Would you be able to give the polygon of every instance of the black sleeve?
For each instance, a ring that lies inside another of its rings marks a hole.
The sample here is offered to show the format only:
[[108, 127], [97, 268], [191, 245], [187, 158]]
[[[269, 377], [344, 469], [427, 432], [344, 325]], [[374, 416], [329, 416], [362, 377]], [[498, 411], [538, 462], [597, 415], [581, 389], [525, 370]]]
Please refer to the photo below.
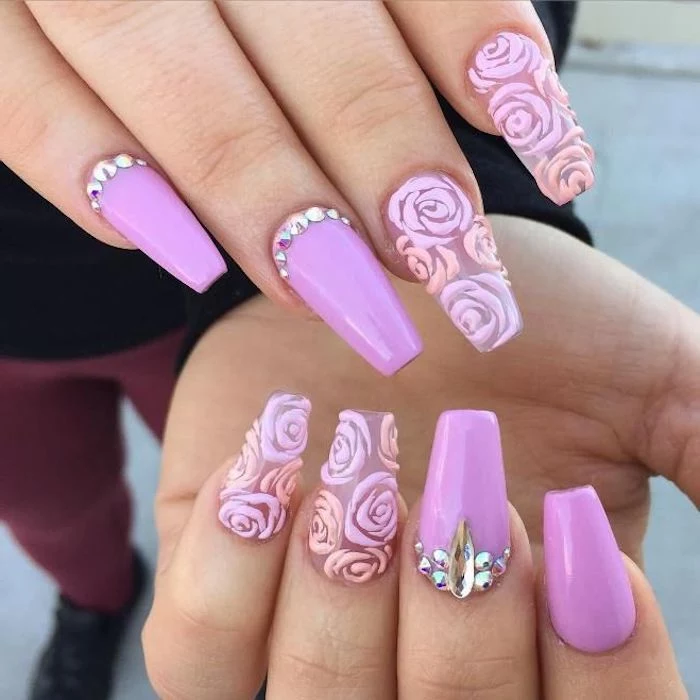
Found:
[[[515, 215], [551, 225], [587, 243], [592, 244], [589, 232], [581, 220], [576, 217], [572, 203], [560, 207], [553, 203], [540, 192], [534, 180], [502, 138], [482, 133], [471, 126], [438, 94], [439, 102], [448, 123], [457, 141], [470, 163], [480, 187], [486, 213]], [[257, 289], [228, 255], [222, 251], [229, 267], [228, 273], [203, 294], [188, 293], [188, 331], [181, 359], [185, 359], [194, 345], [208, 327], [230, 309], [258, 293]], [[562, 63], [570, 38], [576, 7], [576, 2], [536, 2], [535, 6], [552, 44], [557, 64]]]

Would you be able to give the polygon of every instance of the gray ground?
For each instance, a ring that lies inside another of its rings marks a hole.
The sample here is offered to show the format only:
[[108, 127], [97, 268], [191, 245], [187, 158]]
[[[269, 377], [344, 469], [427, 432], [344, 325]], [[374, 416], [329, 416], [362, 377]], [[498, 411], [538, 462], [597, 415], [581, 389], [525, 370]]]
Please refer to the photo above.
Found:
[[[664, 69], [659, 71], [658, 54], [648, 63], [638, 51], [627, 55], [605, 50], [594, 54], [579, 51], [564, 80], [599, 157], [597, 188], [581, 199], [580, 210], [595, 231], [599, 245], [700, 312], [699, 240], [698, 221], [700, 214], [697, 170], [700, 164], [700, 68], [694, 59], [678, 67], [672, 54], [664, 54]], [[654, 483], [651, 525], [646, 545], [648, 573], [662, 605], [691, 697], [700, 696], [700, 562], [690, 554], [700, 552], [700, 518], [692, 505], [669, 484], [657, 479]], [[0, 699], [22, 700], [34, 655], [45, 635], [54, 593], [48, 581], [15, 547], [5, 532], [0, 532]], [[155, 443], [128, 409], [125, 415], [129, 445], [129, 472], [136, 495], [136, 540], [153, 562], [155, 555], [155, 540], [150, 507], [157, 476], [158, 452]], [[148, 700], [154, 697], [148, 685], [139, 648], [138, 633], [135, 625], [119, 673], [115, 700]], [[644, 63], [654, 66], [652, 73]]]

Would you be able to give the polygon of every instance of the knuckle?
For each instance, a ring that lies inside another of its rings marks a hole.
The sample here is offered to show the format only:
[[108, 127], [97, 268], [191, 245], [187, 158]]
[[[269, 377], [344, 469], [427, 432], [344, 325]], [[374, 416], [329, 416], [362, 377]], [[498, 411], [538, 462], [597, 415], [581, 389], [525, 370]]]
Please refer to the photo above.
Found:
[[513, 656], [465, 659], [463, 655], [428, 652], [422, 649], [415, 649], [409, 656], [405, 667], [407, 672], [403, 682], [421, 697], [439, 697], [447, 700], [468, 697], [472, 700], [501, 700], [520, 697], [522, 688], [516, 680], [519, 676], [519, 664]]
[[408, 67], [383, 65], [379, 67], [364, 67], [361, 75], [338, 82], [347, 86], [345, 90], [339, 92], [328, 109], [327, 124], [332, 133], [340, 133], [357, 138], [362, 138], [373, 132], [389, 127], [398, 119], [404, 119], [406, 114], [422, 109], [424, 105], [429, 104], [430, 93], [428, 84]]
[[204, 194], [228, 189], [227, 185], [234, 177], [239, 178], [252, 167], [257, 169], [265, 160], [274, 158], [276, 153], [285, 148], [285, 138], [281, 130], [263, 115], [262, 119], [249, 119], [236, 128], [229, 128], [208, 138], [197, 150], [188, 157], [188, 184], [197, 191]]

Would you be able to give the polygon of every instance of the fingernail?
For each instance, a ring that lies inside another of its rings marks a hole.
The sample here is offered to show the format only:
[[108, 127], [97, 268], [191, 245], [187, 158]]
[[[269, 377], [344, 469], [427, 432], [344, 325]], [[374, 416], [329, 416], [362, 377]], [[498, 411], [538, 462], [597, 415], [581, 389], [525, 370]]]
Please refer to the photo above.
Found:
[[564, 491], [552, 491], [546, 494], [544, 504], [544, 548], [546, 593], [550, 618], [555, 630], [564, 642], [581, 651], [594, 653], [608, 651], [620, 645], [630, 637], [635, 626], [636, 612], [630, 583], [623, 560], [605, 512], [593, 487], [587, 486]]
[[391, 195], [385, 211], [385, 225], [398, 251], [415, 277], [424, 284], [427, 292], [432, 295], [462, 334], [481, 352], [493, 350], [519, 334], [522, 329], [522, 319], [508, 280], [506, 271], [499, 257], [488, 220], [484, 216], [475, 215], [473, 207], [465, 192], [451, 177], [439, 172], [426, 172], [410, 178]]
[[422, 343], [403, 306], [376, 258], [348, 221], [335, 210], [316, 206], [289, 218], [274, 238], [273, 255], [280, 274], [311, 309], [368, 362], [384, 375], [392, 375], [415, 358], [422, 350]]
[[509, 518], [498, 421], [494, 413], [486, 411], [445, 411], [438, 420], [421, 508], [416, 551], [418, 570], [429, 578], [438, 590], [448, 590], [459, 599], [465, 598], [473, 591], [485, 591], [492, 588], [496, 579], [505, 573], [510, 556]]
[[275, 391], [269, 399], [261, 415], [246, 434], [245, 442], [239, 455], [231, 461], [220, 495], [219, 520], [230, 531], [246, 539], [267, 540], [280, 531], [285, 524], [291, 496], [296, 486], [298, 473], [303, 463], [300, 456], [306, 447], [309, 415], [311, 408], [310, 401], [304, 396]]
[[347, 410], [340, 413], [339, 421], [328, 459], [321, 469], [321, 487], [317, 493], [309, 530], [308, 545], [314, 565], [330, 579], [350, 583], [364, 583], [384, 573], [393, 555], [398, 518], [398, 490], [396, 477], [399, 467], [398, 462], [397, 432], [393, 415], [389, 413]]
[[483, 44], [476, 54], [467, 75], [497, 129], [529, 171], [533, 174], [541, 191], [558, 205], [564, 204], [593, 186], [595, 180], [593, 171], [594, 153], [592, 148], [584, 139], [584, 134], [569, 103], [569, 99], [550, 61], [544, 57], [536, 43], [525, 35], [509, 32], [500, 32]]
[[216, 247], [194, 215], [164, 178], [142, 160], [126, 154], [122, 154], [99, 162], [93, 169], [87, 192], [92, 208], [103, 216], [117, 231], [168, 272], [196, 291], [203, 292], [226, 271], [226, 264]]

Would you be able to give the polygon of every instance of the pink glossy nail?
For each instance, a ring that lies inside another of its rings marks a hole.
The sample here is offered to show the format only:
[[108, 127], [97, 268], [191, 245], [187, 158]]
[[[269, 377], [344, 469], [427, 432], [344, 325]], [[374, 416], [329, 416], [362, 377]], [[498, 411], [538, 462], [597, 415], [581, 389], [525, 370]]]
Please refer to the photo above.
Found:
[[91, 180], [87, 187], [87, 194], [93, 209], [102, 215], [115, 229], [163, 268], [196, 291], [203, 292], [226, 271], [226, 264], [216, 247], [194, 215], [164, 178], [142, 160], [126, 154], [120, 154], [113, 158], [101, 161], [93, 168]]
[[557, 634], [568, 644], [581, 651], [594, 653], [608, 651], [624, 643], [632, 634], [636, 619], [635, 606], [630, 583], [623, 560], [605, 512], [592, 486], [563, 491], [553, 491], [546, 494], [544, 505], [544, 547], [546, 592], [550, 618]]
[[465, 192], [451, 177], [439, 172], [426, 172], [410, 178], [391, 195], [384, 214], [386, 227], [398, 251], [415, 277], [425, 285], [426, 291], [432, 295], [462, 334], [481, 352], [493, 350], [516, 336], [522, 329], [522, 319], [510, 287], [506, 271], [499, 257], [488, 220], [484, 216], [475, 215], [473, 207]]
[[340, 413], [339, 421], [328, 459], [321, 469], [322, 486], [317, 493], [309, 531], [308, 544], [312, 559], [317, 568], [331, 579], [351, 583], [364, 583], [384, 573], [393, 555], [398, 518], [397, 458], [398, 454], [397, 433], [393, 414], [387, 413], [347, 410]]
[[544, 57], [536, 43], [525, 35], [509, 32], [500, 32], [483, 44], [476, 54], [467, 74], [495, 126], [536, 180], [542, 192], [560, 206], [594, 185], [593, 163], [594, 159], [593, 149], [584, 139], [584, 131], [578, 124], [568, 98], [551, 63]]
[[221, 523], [232, 532], [246, 539], [268, 540], [285, 526], [290, 499], [296, 485], [298, 473], [303, 463], [300, 455], [306, 447], [309, 415], [311, 408], [310, 401], [304, 396], [275, 391], [269, 399], [261, 415], [246, 434], [245, 442], [239, 455], [232, 460], [221, 491], [218, 516]]
[[421, 508], [416, 553], [418, 570], [429, 578], [438, 590], [448, 590], [459, 599], [465, 598], [473, 591], [489, 590], [497, 578], [505, 573], [510, 556], [509, 517], [498, 422], [495, 414], [487, 411], [445, 411], [438, 420]]
[[273, 255], [280, 274], [305, 303], [357, 352], [384, 375], [392, 375], [415, 358], [422, 350], [422, 344], [417, 332], [375, 256], [351, 226], [349, 221], [333, 209], [312, 207], [304, 212], [290, 217], [276, 234], [273, 245]]

